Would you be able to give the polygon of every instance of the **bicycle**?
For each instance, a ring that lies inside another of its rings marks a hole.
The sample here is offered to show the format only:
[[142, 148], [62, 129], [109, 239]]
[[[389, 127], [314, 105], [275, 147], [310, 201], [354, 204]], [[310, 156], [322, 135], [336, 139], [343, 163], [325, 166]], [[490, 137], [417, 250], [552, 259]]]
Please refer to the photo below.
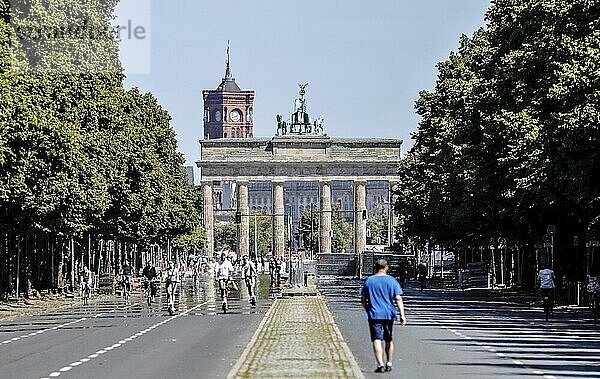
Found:
[[551, 317], [552, 319], [553, 301], [550, 291], [542, 291], [541, 293], [543, 304], [543, 308], [545, 316], [545, 320], [547, 323]]
[[129, 300], [131, 288], [131, 281], [132, 277], [129, 275], [123, 275], [122, 282], [123, 292], [123, 296], [126, 303]]
[[168, 280], [166, 284], [166, 293], [168, 305], [167, 309], [170, 315], [174, 315], [175, 311], [175, 293], [177, 285], [177, 281]]
[[249, 297], [249, 299], [251, 306], [256, 306], [256, 302], [255, 287], [256, 280], [254, 276], [250, 278], [244, 278], [245, 284], [248, 291]]
[[226, 279], [222, 278], [223, 279], [218, 279], [219, 284], [219, 288], [221, 293], [222, 302], [221, 307], [223, 313], [227, 313], [228, 309], [229, 309], [228, 304], [229, 290], [238, 290], [236, 283], [230, 278]]
[[145, 287], [146, 285], [146, 293], [147, 305], [150, 307], [155, 297], [157, 288], [156, 287], [157, 281], [154, 279], [150, 280], [146, 280]]
[[590, 308], [592, 316], [594, 320], [594, 324], [596, 324], [600, 315], [600, 293], [590, 293]]
[[426, 285], [426, 275], [420, 274], [418, 279], [420, 284], [420, 290], [423, 291]]
[[89, 283], [85, 282], [83, 282], [82, 285], [82, 300], [84, 305], [87, 305], [90, 297], [91, 289]]

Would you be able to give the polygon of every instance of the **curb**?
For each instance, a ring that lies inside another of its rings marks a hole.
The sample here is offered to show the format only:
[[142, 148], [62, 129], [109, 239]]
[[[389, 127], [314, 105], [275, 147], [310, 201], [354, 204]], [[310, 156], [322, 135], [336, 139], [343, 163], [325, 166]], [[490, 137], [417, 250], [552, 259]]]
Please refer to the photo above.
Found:
[[360, 368], [347, 344], [342, 335], [335, 321], [327, 303], [323, 298], [319, 292], [318, 297], [323, 300], [324, 306], [327, 312], [328, 320], [333, 326], [334, 331], [341, 342], [341, 344], [343, 350], [351, 364], [353, 374], [358, 378], [365, 378]]
[[233, 379], [236, 375], [246, 360], [252, 349], [256, 343], [257, 339], [274, 309], [276, 304], [281, 301], [278, 297], [271, 305], [269, 309], [264, 316], [250, 341], [244, 350], [240, 357], [231, 369], [227, 376], [227, 379]]

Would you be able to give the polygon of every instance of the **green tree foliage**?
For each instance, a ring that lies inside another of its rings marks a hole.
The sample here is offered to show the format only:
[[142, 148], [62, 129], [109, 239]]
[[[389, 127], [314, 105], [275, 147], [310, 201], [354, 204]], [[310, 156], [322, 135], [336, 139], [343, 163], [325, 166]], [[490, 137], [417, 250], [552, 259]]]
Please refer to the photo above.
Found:
[[237, 250], [237, 227], [235, 223], [231, 222], [220, 222], [215, 224], [214, 234], [215, 246], [215, 251], [222, 250]]
[[[250, 224], [249, 228], [250, 236], [250, 251], [254, 254], [255, 238], [255, 230], [257, 235], [257, 241], [258, 255], [263, 256], [269, 253], [272, 243], [272, 219], [271, 215], [257, 213], [255, 219], [254, 214], [250, 216]], [[255, 226], [255, 221], [256, 219], [256, 229]]]
[[487, 26], [475, 32], [472, 37], [461, 37], [459, 50], [438, 66], [438, 77], [434, 91], [422, 91], [416, 105], [417, 113], [422, 117], [413, 147], [404, 158], [400, 166], [401, 187], [396, 209], [402, 216], [401, 223], [404, 233], [422, 241], [428, 240], [450, 247], [466, 243], [482, 244], [490, 237], [504, 236], [515, 242], [532, 243], [543, 235], [548, 224], [556, 224], [565, 241], [572, 241], [575, 234], [581, 237], [592, 219], [600, 213], [600, 142], [600, 2], [585, 0], [495, 0], [486, 15]]
[[[170, 117], [151, 94], [143, 94], [137, 89], [126, 91], [123, 87], [123, 75], [116, 40], [111, 38], [83, 39], [63, 38], [52, 33], [46, 38], [31, 38], [31, 30], [58, 30], [85, 22], [89, 31], [108, 31], [117, 0], [66, 1], [52, 2], [51, 8], [43, 1], [12, 2], [0, 0], [0, 230], [5, 239], [0, 257], [0, 272], [7, 272], [11, 254], [15, 255], [6, 233], [22, 239], [43, 235], [55, 242], [59, 239], [81, 239], [80, 247], [87, 242], [86, 234], [143, 245], [169, 240], [184, 234], [179, 241], [185, 245], [202, 243], [198, 193], [187, 181], [182, 167], [183, 159], [177, 148], [175, 134], [170, 125]], [[41, 266], [51, 260], [47, 242], [37, 261], [26, 264]], [[41, 272], [39, 278], [29, 278], [38, 289], [47, 285], [48, 275]], [[0, 275], [0, 294], [10, 285], [7, 278]]]
[[369, 211], [367, 220], [366, 225], [368, 235], [367, 236], [367, 244], [387, 244], [388, 225], [388, 221], [389, 213], [383, 206], [378, 206]]
[[300, 227], [302, 235], [303, 243], [306, 250], [310, 250], [312, 245], [313, 252], [317, 250], [319, 234], [319, 213], [317, 209], [313, 209], [311, 213], [310, 207], [302, 213], [300, 221]]
[[[353, 226], [344, 219], [343, 213], [339, 205], [335, 204], [332, 207], [332, 216], [331, 225], [333, 234], [331, 242], [332, 244], [332, 252], [346, 252], [353, 240]], [[311, 243], [311, 229], [312, 231], [312, 241], [314, 251], [317, 251], [319, 242], [318, 241], [320, 233], [320, 210], [314, 209], [312, 213], [312, 228], [311, 225], [311, 213], [309, 208], [302, 213], [300, 221], [300, 227], [302, 231], [302, 236], [305, 249], [310, 249]]]
[[195, 229], [188, 233], [180, 235], [176, 237], [173, 243], [174, 247], [185, 251], [192, 252], [199, 251], [205, 247], [207, 241], [206, 236], [205, 230], [200, 227], [196, 227]]
[[332, 219], [331, 224], [333, 235], [331, 240], [331, 244], [332, 252], [337, 253], [346, 252], [353, 240], [353, 226], [351, 225], [345, 220], [339, 205], [336, 204], [332, 206]]

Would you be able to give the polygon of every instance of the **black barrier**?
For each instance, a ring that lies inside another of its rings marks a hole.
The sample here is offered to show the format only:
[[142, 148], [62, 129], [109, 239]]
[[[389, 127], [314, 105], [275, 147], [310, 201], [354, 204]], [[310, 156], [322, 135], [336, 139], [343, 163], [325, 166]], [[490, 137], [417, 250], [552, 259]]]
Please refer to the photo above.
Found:
[[356, 259], [354, 254], [342, 253], [333, 253], [331, 254], [317, 254], [317, 260], [316, 269], [317, 275], [336, 276], [356, 276]]
[[[377, 260], [383, 258], [388, 262], [389, 269], [388, 273], [395, 277], [399, 277], [403, 275], [410, 277], [414, 277], [414, 268], [416, 264], [414, 257], [400, 254], [372, 252], [366, 251], [361, 254], [361, 276], [368, 276], [375, 273], [375, 264]], [[358, 276], [357, 267], [357, 255], [349, 253], [334, 253], [330, 254], [317, 254], [317, 275], [338, 276]]]

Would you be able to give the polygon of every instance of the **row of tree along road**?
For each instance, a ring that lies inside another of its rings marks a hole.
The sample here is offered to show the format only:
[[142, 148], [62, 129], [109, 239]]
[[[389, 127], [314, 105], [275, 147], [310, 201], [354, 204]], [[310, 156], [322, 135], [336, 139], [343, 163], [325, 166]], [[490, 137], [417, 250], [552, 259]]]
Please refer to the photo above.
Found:
[[2, 0], [0, 12], [0, 295], [64, 287], [74, 284], [80, 266], [90, 265], [93, 271], [114, 271], [126, 257], [139, 263], [143, 253], [150, 245], [177, 248], [202, 246], [204, 237], [199, 220], [200, 196], [187, 180], [182, 168], [183, 158], [177, 151], [175, 134], [169, 123], [170, 117], [153, 96], [134, 89], [125, 91], [117, 41], [109, 38], [100, 42], [92, 38], [74, 41], [59, 34], [38, 36], [30, 41], [22, 32], [31, 24], [59, 28], [69, 24], [69, 20], [87, 20], [85, 27], [108, 31], [117, 0], [80, 2], [75, 0], [65, 0], [44, 11], [36, 1], [20, 18], [9, 13], [14, 2]]
[[422, 119], [414, 136], [414, 145], [402, 160], [396, 209], [401, 216], [400, 225], [406, 243], [422, 247], [426, 245], [453, 252], [460, 267], [482, 260], [495, 270], [496, 280], [532, 287], [537, 264], [547, 262], [554, 267], [560, 282], [585, 282], [587, 275], [600, 275], [600, 253], [594, 250], [598, 239], [600, 200], [600, 2], [580, 0], [537, 1], [522, 0], [496, 0], [486, 13], [486, 25], [469, 37], [461, 37], [459, 50], [438, 65], [438, 77], [434, 90], [421, 92], [415, 108]]

